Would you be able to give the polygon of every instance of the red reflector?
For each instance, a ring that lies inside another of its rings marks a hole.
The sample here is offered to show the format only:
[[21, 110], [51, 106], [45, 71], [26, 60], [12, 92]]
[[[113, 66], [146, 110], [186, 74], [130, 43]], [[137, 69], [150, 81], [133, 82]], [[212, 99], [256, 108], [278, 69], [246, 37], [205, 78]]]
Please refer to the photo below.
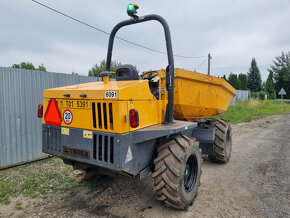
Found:
[[42, 118], [43, 116], [43, 106], [44, 105], [40, 104], [38, 106], [38, 118]]
[[55, 99], [51, 99], [49, 102], [49, 103], [44, 116], [44, 121], [45, 119], [46, 124], [58, 126], [60, 126], [62, 121], [61, 119], [61, 115]]
[[130, 126], [133, 128], [135, 128], [139, 126], [139, 115], [137, 110], [135, 109], [131, 109], [129, 112]]

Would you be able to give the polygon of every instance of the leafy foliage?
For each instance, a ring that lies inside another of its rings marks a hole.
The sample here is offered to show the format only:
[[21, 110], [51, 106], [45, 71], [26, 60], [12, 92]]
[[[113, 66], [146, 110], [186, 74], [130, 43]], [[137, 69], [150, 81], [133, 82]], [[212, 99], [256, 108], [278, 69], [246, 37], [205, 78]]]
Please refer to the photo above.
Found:
[[239, 74], [238, 79], [240, 82], [240, 88], [239, 86], [240, 90], [247, 90], [248, 88], [248, 84], [247, 75], [245, 74], [241, 74], [243, 73]]
[[266, 81], [264, 88], [264, 90], [267, 94], [268, 95], [268, 99], [275, 99], [276, 94], [275, 93], [273, 78], [273, 73], [271, 70]]
[[237, 75], [232, 73], [230, 73], [228, 80], [229, 83], [236, 89], [240, 89], [241, 83], [239, 80]]
[[253, 92], [258, 92], [262, 90], [262, 81], [260, 72], [256, 61], [254, 57], [251, 62], [251, 67], [249, 68], [248, 77], [248, 88]]
[[225, 74], [224, 74], [222, 78], [226, 81], [228, 82], [228, 81]]
[[265, 91], [261, 91], [259, 92], [251, 92], [251, 98], [255, 99], [264, 100], [266, 99], [266, 94], [268, 98], [268, 93], [264, 92]]
[[[95, 64], [89, 71], [88, 76], [101, 77], [101, 72], [105, 71], [106, 67], [106, 60], [102, 60], [99, 64]], [[111, 64], [111, 68], [110, 70], [114, 72], [116, 72], [116, 70], [120, 65], [121, 67], [122, 63], [116, 61], [112, 61]], [[111, 75], [111, 77], [115, 77], [115, 75]]]
[[10, 67], [13, 68], [22, 69], [33, 70], [47, 72], [47, 71], [43, 64], [39, 65], [37, 68], [31, 63], [27, 62], [23, 62], [19, 64], [14, 64]]
[[286, 96], [289, 100], [290, 96], [290, 51], [286, 53], [282, 52], [281, 56], [275, 57], [275, 60], [273, 60], [273, 65], [270, 66], [270, 70], [269, 68], [268, 71], [273, 73], [274, 85], [274, 87], [277, 94], [283, 87], [287, 94]]

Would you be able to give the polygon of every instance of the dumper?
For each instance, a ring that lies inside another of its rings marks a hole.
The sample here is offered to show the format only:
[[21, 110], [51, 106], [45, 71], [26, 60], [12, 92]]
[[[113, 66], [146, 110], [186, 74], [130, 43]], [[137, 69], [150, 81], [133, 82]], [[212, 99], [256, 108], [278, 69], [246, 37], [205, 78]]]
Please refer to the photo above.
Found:
[[[228, 120], [209, 118], [226, 111], [232, 98], [235, 94], [235, 90], [223, 79], [181, 69], [174, 69], [174, 60], [169, 27], [165, 19], [158, 15], [137, 16], [138, 5], [129, 4], [127, 12], [131, 18], [121, 22], [114, 27], [110, 35], [106, 63], [106, 70], [101, 73], [103, 81], [68, 86], [44, 90], [43, 99], [43, 104], [39, 105], [38, 115], [42, 120], [42, 148], [43, 152], [63, 159], [64, 163], [72, 165], [74, 169], [87, 173], [93, 172], [97, 175], [124, 176], [130, 178], [137, 177], [141, 179], [148, 174], [152, 174], [156, 199], [176, 209], [187, 209], [194, 201], [200, 184], [202, 155], [208, 155], [211, 160], [218, 163], [226, 163], [230, 160], [232, 145], [232, 134], [231, 125]], [[120, 66], [115, 72], [110, 72], [114, 38], [119, 29], [125, 26], [142, 23], [148, 21], [157, 21], [162, 25], [165, 35], [168, 61], [168, 65], [165, 69], [145, 71], [140, 76], [135, 67], [129, 64]], [[114, 81], [109, 77], [114, 73], [116, 77]]]

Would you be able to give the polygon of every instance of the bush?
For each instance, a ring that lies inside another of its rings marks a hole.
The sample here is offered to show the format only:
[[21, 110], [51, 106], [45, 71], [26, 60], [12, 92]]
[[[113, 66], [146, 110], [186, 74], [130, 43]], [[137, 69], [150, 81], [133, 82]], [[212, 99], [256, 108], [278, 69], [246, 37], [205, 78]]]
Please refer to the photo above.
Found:
[[251, 92], [251, 98], [255, 99], [259, 99], [259, 95], [258, 92]]
[[259, 99], [261, 100], [265, 100], [266, 94], [266, 92], [262, 91], [260, 91], [259, 94]]
[[263, 91], [259, 91], [261, 92], [251, 92], [251, 98], [263, 100], [265, 100], [267, 93]]

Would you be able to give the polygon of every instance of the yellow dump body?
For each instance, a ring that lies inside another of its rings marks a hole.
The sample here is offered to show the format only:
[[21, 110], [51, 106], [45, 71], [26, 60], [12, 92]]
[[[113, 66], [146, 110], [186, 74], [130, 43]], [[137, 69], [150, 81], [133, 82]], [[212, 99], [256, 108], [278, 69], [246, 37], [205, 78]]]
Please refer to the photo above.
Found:
[[[65, 128], [67, 127], [98, 131], [116, 133], [125, 133], [164, 122], [166, 108], [168, 96], [166, 89], [165, 69], [162, 69], [157, 72], [159, 79], [159, 88], [159, 98], [155, 97], [150, 91], [149, 80], [116, 81], [100, 82], [96, 82], [74, 85], [44, 90], [44, 102], [43, 107], [45, 115], [51, 99], [55, 99], [59, 111], [60, 121], [59, 125]], [[174, 98], [174, 119], [192, 121], [201, 118], [208, 118], [226, 111], [231, 100], [235, 93], [235, 89], [230, 86], [226, 81], [220, 78], [205, 75], [181, 69], [175, 69], [175, 75]], [[139, 114], [139, 125], [136, 129], [131, 127], [128, 118], [130, 109], [136, 109]], [[66, 120], [67, 113], [71, 115], [69, 121]], [[49, 124], [46, 120], [44, 114], [43, 124]], [[114, 93], [114, 95], [106, 95]]]
[[226, 111], [232, 99], [235, 95], [235, 89], [228, 83], [224, 79], [181, 69], [175, 69], [175, 78], [174, 101], [174, 119], [179, 120], [186, 120], [190, 121], [195, 120], [199, 118], [208, 118], [222, 113]]

